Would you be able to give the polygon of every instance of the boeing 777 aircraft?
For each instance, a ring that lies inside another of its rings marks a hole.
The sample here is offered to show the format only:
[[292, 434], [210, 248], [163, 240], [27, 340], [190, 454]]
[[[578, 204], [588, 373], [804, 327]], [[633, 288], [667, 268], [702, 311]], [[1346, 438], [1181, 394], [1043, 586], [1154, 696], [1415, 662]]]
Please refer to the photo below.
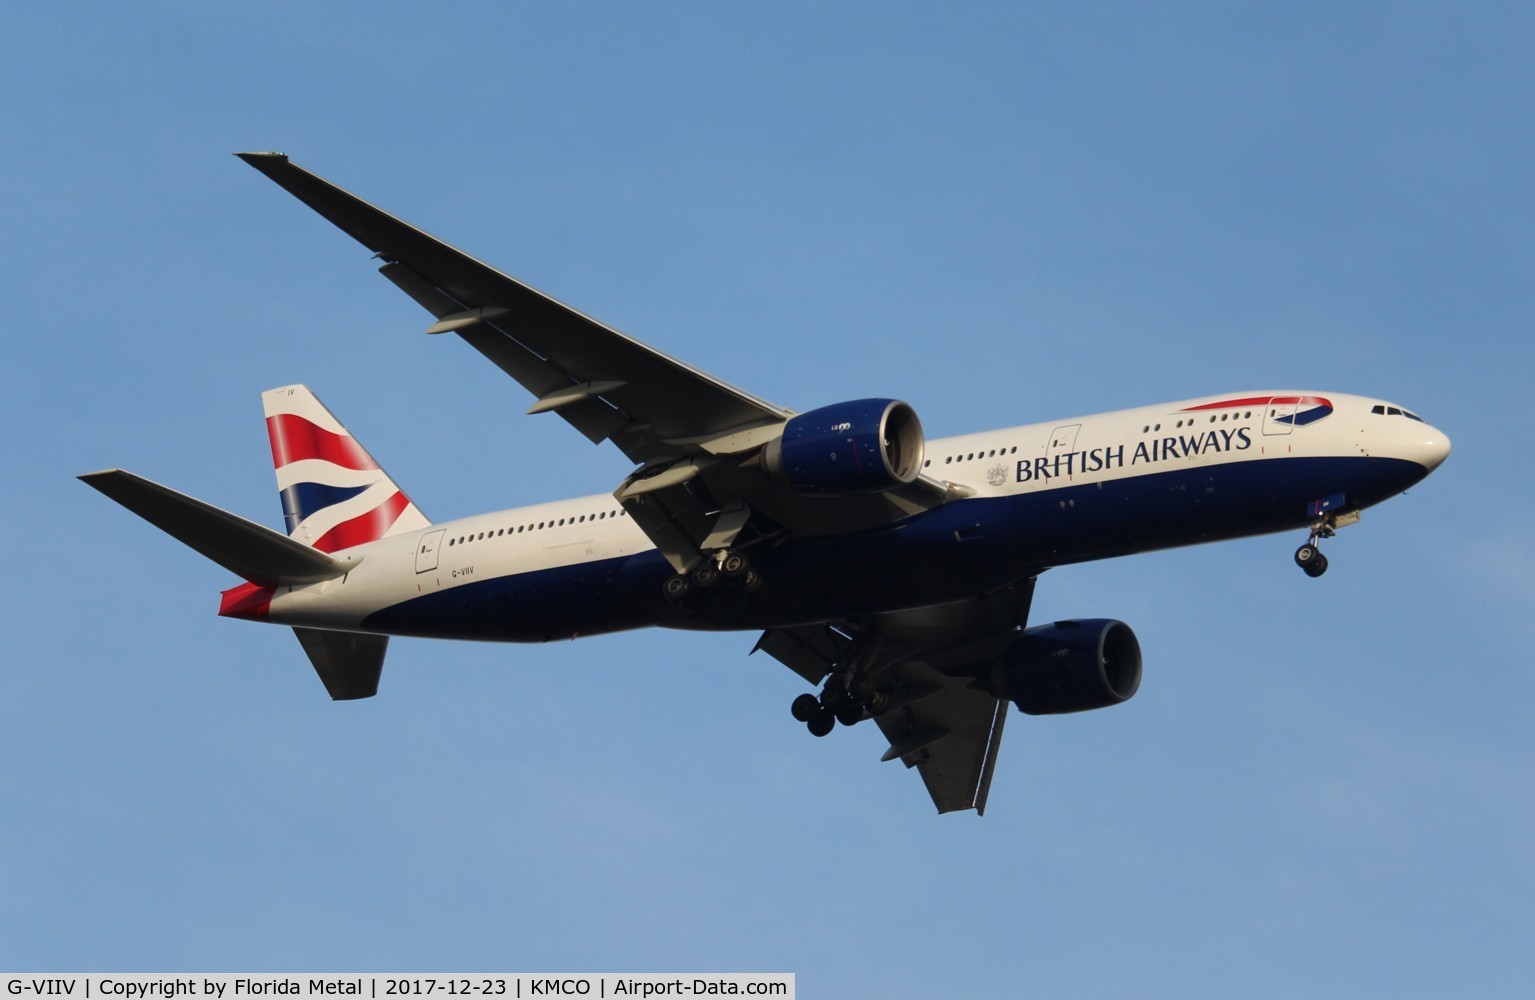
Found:
[[791, 713], [817, 736], [871, 719], [889, 743], [883, 757], [916, 768], [939, 811], [984, 810], [1010, 702], [1027, 714], [1067, 713], [1115, 705], [1135, 695], [1141, 679], [1141, 648], [1130, 626], [1111, 619], [1082, 619], [1027, 626], [1035, 580], [1049, 567], [1283, 530], [1306, 536], [1293, 558], [1312, 577], [1328, 568], [1318, 543], [1430, 474], [1450, 453], [1449, 438], [1405, 408], [1373, 398], [1297, 388], [1238, 392], [927, 441], [910, 405], [884, 398], [839, 401], [802, 413], [765, 401], [646, 346], [465, 255], [270, 152], [239, 156], [374, 253], [382, 274], [435, 317], [427, 333], [458, 335], [533, 394], [529, 414], [556, 413], [593, 442], [611, 441], [635, 466], [613, 492], [432, 523], [304, 385], [270, 389], [262, 396], [287, 532], [282, 534], [119, 469], [92, 473], [81, 479], [244, 580], [223, 594], [219, 615], [291, 626], [333, 699], [375, 695], [389, 635], [537, 642], [645, 627], [760, 631], [756, 646], [820, 690], [795, 698]]

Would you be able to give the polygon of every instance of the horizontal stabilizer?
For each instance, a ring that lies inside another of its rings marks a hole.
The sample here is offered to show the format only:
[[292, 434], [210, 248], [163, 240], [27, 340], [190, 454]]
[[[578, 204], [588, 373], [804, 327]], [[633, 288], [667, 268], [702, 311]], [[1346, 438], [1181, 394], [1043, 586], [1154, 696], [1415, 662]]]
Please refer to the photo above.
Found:
[[168, 534], [247, 581], [266, 587], [311, 583], [344, 575], [354, 564], [343, 562], [278, 532], [125, 471], [116, 469], [85, 474], [78, 478]]
[[324, 685], [333, 700], [354, 700], [373, 696], [377, 693], [383, 660], [387, 649], [388, 636], [331, 631], [295, 626], [294, 631]]

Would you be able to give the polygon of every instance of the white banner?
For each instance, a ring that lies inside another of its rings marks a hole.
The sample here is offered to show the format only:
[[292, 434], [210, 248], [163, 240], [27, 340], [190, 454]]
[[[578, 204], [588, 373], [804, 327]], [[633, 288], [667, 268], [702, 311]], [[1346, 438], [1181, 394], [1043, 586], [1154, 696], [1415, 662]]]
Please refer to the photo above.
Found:
[[795, 976], [791, 973], [534, 973], [334, 974], [264, 973], [247, 974], [207, 973], [146, 974], [130, 973], [50, 974], [0, 974], [5, 991], [0, 1000], [171, 1000], [188, 997], [210, 1000], [251, 1000], [257, 998], [361, 997], [370, 1000], [412, 1000], [416, 998], [516, 1000], [527, 997], [654, 998], [663, 997], [795, 997]]

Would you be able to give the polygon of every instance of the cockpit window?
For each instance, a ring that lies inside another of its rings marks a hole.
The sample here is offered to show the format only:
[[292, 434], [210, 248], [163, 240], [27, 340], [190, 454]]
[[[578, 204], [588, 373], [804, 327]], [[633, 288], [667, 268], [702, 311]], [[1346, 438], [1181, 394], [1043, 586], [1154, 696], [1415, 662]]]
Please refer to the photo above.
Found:
[[1424, 422], [1423, 418], [1412, 412], [1394, 406], [1390, 406], [1383, 404], [1374, 404], [1371, 409], [1371, 413], [1377, 415], [1402, 416], [1418, 422]]

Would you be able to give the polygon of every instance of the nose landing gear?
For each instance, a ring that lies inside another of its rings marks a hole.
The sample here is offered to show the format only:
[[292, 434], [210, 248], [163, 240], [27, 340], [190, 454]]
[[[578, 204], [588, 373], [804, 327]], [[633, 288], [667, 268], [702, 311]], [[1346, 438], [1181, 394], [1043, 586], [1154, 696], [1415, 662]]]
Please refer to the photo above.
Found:
[[1294, 558], [1296, 563], [1309, 577], [1316, 578], [1324, 574], [1328, 567], [1328, 561], [1319, 548], [1320, 539], [1333, 537], [1338, 529], [1357, 523], [1361, 516], [1358, 508], [1346, 506], [1345, 497], [1342, 493], [1309, 504], [1309, 512], [1312, 519], [1310, 534], [1307, 542], [1296, 550]]
[[1319, 539], [1332, 537], [1335, 533], [1333, 518], [1323, 516], [1314, 521], [1308, 541], [1296, 550], [1294, 558], [1297, 565], [1311, 578], [1317, 578], [1324, 574], [1328, 567], [1328, 561], [1319, 548]]
[[1359, 521], [1358, 511], [1345, 511], [1320, 517], [1312, 523], [1309, 540], [1297, 549], [1294, 556], [1295, 562], [1309, 577], [1316, 578], [1324, 574], [1328, 567], [1327, 559], [1320, 549], [1319, 544], [1321, 539], [1334, 537], [1336, 529]]

